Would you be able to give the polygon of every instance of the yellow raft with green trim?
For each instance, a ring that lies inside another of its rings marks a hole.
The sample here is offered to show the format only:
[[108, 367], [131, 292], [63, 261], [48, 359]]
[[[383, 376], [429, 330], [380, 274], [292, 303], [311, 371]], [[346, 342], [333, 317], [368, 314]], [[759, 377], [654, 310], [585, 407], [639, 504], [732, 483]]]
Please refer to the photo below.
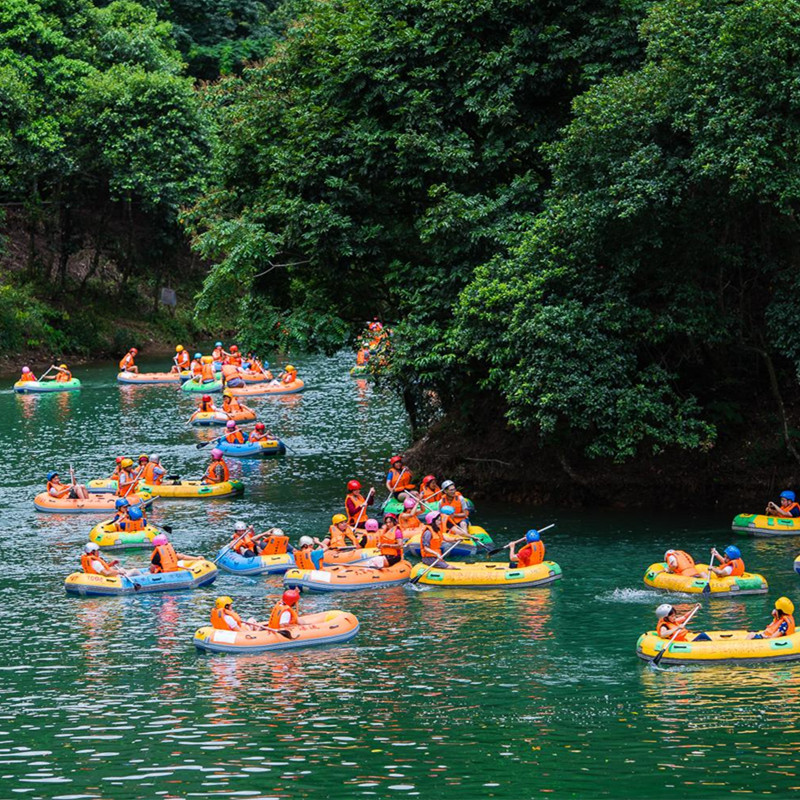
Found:
[[800, 535], [800, 517], [784, 517], [759, 514], [739, 514], [733, 519], [732, 530], [741, 534], [761, 537], [792, 536]]
[[522, 588], [546, 585], [562, 578], [562, 570], [556, 562], [546, 560], [540, 564], [519, 568], [510, 568], [507, 563], [482, 562], [458, 564], [452, 564], [450, 569], [429, 568], [422, 564], [417, 564], [411, 572], [411, 580], [421, 575], [418, 582], [426, 585], [447, 588], [491, 589], [502, 588]]
[[152, 540], [160, 532], [155, 526], [148, 524], [142, 530], [132, 531], [119, 530], [113, 521], [109, 520], [95, 526], [90, 532], [89, 539], [103, 549], [110, 550], [151, 546]]
[[[675, 593], [679, 593], [695, 595], [700, 594], [709, 594], [715, 597], [724, 597], [767, 593], [769, 584], [761, 574], [745, 572], [742, 576], [735, 577], [731, 576], [721, 577], [712, 576], [710, 584], [710, 592], [703, 592], [708, 582], [705, 578], [699, 578], [669, 573], [664, 562], [658, 562], [650, 565], [643, 578], [645, 584], [653, 588]], [[697, 571], [701, 573], [708, 573], [708, 564], [696, 564]]]
[[[728, 630], [724, 631], [705, 631], [711, 641], [676, 641], [671, 644], [661, 659], [660, 664], [767, 663], [796, 660], [800, 659], [800, 631], [788, 636], [769, 639], [746, 639], [748, 632], [744, 630]], [[663, 649], [668, 645], [669, 641], [658, 636], [653, 630], [639, 636], [636, 647], [637, 656], [649, 662]]]
[[[205, 484], [198, 480], [186, 480], [172, 481], [166, 480], [162, 483], [153, 485], [139, 482], [136, 488], [137, 492], [162, 498], [181, 499], [200, 499], [233, 496], [244, 492], [244, 483], [239, 480], [230, 480], [215, 484]], [[117, 481], [113, 479], [96, 479], [88, 482], [87, 487], [91, 494], [104, 494], [117, 492]]]

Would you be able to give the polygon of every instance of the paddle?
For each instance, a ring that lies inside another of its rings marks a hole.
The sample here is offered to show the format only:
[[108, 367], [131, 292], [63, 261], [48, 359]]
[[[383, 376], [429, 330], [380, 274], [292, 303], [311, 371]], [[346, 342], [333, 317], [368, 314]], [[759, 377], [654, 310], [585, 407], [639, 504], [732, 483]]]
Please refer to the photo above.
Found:
[[429, 565], [416, 576], [409, 581], [409, 585], [416, 585], [424, 575], [436, 566], [437, 562], [444, 561], [446, 557], [460, 542], [456, 541], [440, 557], [437, 557], [437, 561], [430, 565]]
[[[489, 551], [488, 555], [493, 555], [498, 553], [505, 549], [507, 549], [514, 545], [518, 544], [526, 540], [525, 535], [519, 539], [509, 543], [503, 546], [492, 549]], [[540, 529], [538, 529], [540, 533], [548, 530], [555, 527], [555, 523], [546, 526]]]
[[224, 547], [217, 558], [211, 563], [217, 564], [219, 560], [237, 544], [248, 535], [255, 532], [254, 528], [251, 524], [241, 535]]
[[702, 591], [703, 594], [710, 594], [710, 586], [712, 577], [712, 573], [711, 569], [713, 565], [714, 559], [717, 553], [715, 548], [712, 548], [711, 555], [708, 566], [708, 578], [707, 582]]
[[691, 620], [694, 615], [702, 605], [698, 603], [695, 607], [689, 614], [680, 627], [678, 627], [665, 647], [657, 653], [650, 663], [654, 667], [658, 667], [659, 664], [664, 655], [669, 649], [676, 638], [685, 627]]
[[40, 382], [44, 380], [46, 376], [50, 373], [50, 371], [57, 367], [54, 366], [56, 365], [52, 365], [38, 378], [38, 382]]
[[360, 521], [364, 512], [369, 504], [370, 499], [371, 499], [375, 491], [373, 486], [369, 491], [364, 503], [360, 509], [355, 521], [352, 527], [355, 529], [357, 528]]
[[[477, 537], [469, 533], [469, 523], [467, 517], [459, 523], [451, 525], [451, 530], [456, 529], [465, 538], [470, 539], [473, 543], [482, 547], [489, 556], [493, 552], [486, 543]], [[420, 496], [408, 490], [407, 494], [411, 496], [418, 504], [429, 511], [436, 510], [425, 501]], [[461, 527], [466, 521], [467, 529]]]
[[388, 504], [392, 498], [397, 487], [402, 477], [406, 470], [406, 466], [403, 466], [398, 475], [390, 491], [388, 496], [384, 502], [381, 507], [382, 512]]

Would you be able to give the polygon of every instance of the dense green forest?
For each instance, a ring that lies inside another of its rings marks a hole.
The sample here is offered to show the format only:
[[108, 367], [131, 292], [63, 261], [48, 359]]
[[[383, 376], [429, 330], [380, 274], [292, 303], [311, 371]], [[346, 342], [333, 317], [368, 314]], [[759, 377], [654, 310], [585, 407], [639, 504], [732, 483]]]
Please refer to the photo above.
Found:
[[156, 289], [169, 280], [197, 299], [167, 323], [175, 330], [226, 330], [251, 347], [336, 349], [353, 341], [366, 319], [378, 316], [393, 328], [392, 362], [373, 377], [401, 390], [421, 445], [419, 455], [467, 478], [472, 470], [525, 497], [532, 482], [582, 486], [587, 496], [606, 497], [620, 486], [676, 480], [687, 495], [712, 491], [720, 472], [784, 479], [800, 461], [794, 442], [800, 335], [797, 312], [798, 90], [800, 3], [772, 0], [608, 0], [532, 3], [521, 0], [413, 0], [114, 2], [8, 0], [0, 9], [0, 184], [6, 222], [0, 312], [0, 346], [22, 349], [38, 336], [68, 349], [92, 343], [74, 306], [124, 300], [132, 318], [157, 319]]

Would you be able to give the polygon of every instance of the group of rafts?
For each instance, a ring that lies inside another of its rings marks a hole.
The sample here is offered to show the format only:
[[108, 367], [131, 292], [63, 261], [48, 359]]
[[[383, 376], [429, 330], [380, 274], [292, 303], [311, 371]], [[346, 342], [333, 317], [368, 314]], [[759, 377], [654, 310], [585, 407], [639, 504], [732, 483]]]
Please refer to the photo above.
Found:
[[[662, 604], [656, 609], [657, 627], [639, 637], [636, 648], [640, 658], [657, 663], [686, 664], [770, 662], [800, 659], [800, 631], [795, 630], [794, 605], [788, 597], [779, 597], [774, 604], [771, 621], [760, 631], [735, 630], [693, 631], [687, 627], [701, 605], [690, 608]], [[768, 581], [760, 574], [747, 572], [739, 548], [730, 544], [721, 555], [713, 547], [708, 564], [696, 563], [689, 553], [678, 550], [667, 551], [662, 562], [653, 563], [644, 574], [645, 585], [674, 594], [692, 595], [700, 599], [732, 598], [747, 595], [768, 593]], [[739, 534], [763, 537], [800, 535], [800, 507], [792, 491], [783, 491], [778, 504], [770, 502], [763, 515], [741, 514], [735, 517], [731, 528]], [[794, 561], [794, 570], [800, 574], [800, 555]]]

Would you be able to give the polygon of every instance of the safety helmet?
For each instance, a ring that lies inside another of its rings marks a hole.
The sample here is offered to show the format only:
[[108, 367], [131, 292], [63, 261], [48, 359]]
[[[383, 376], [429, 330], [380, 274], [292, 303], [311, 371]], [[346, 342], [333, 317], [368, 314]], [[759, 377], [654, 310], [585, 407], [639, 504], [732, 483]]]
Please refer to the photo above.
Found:
[[443, 505], [440, 509], [441, 514], [447, 515], [451, 515], [455, 513], [455, 508], [449, 505]]
[[211, 363], [214, 361], [213, 360], [212, 356], [203, 356], [202, 359], [203, 363]]
[[216, 341], [218, 342], [215, 342], [215, 347], [222, 347], [223, 345], [224, 344], [220, 341]]
[[425, 485], [431, 482], [431, 481], [435, 481], [436, 479], [434, 475], [428, 475], [423, 478], [422, 483], [420, 484]]
[[790, 599], [784, 596], [782, 596], [775, 601], [775, 608], [780, 611], [788, 615], [792, 615], [794, 612], [794, 605]]
[[790, 502], [794, 502], [796, 498], [795, 493], [789, 490], [781, 492], [780, 497], [788, 499]]
[[115, 459], [116, 464], [119, 465], [120, 465], [123, 459], [123, 457], [119, 456], [118, 455]]
[[234, 604], [232, 598], [228, 596], [221, 596], [216, 598], [215, 605], [216, 608], [223, 608], [229, 605]]
[[204, 394], [201, 399], [202, 399], [203, 402], [210, 402], [212, 399], [210, 395], [206, 394]]
[[233, 397], [232, 390], [225, 388], [222, 393], [223, 397]]
[[235, 345], [232, 345], [230, 349], [232, 353], [237, 352], [238, 352], [238, 346], [234, 344]]
[[450, 480], [446, 480], [442, 482], [441, 487], [442, 490], [445, 491], [450, 488], [455, 486], [454, 482]]
[[416, 501], [412, 498], [409, 497], [404, 500], [404, 510], [410, 510], [416, 507]]
[[741, 557], [741, 553], [738, 547], [731, 545], [725, 548], [724, 553], [725, 557], [731, 560], [740, 559]]
[[672, 549], [668, 550], [664, 553], [664, 560], [666, 563], [669, 559], [670, 555], [676, 552]]
[[293, 365], [289, 364], [285, 366], [285, 371], [288, 372], [295, 372], [297, 371], [295, 367]]
[[202, 358], [202, 354], [198, 352], [197, 351], [194, 355], [194, 359], [200, 359]]
[[226, 427], [228, 430], [232, 430], [236, 428], [237, 426], [236, 422], [234, 420], [230, 420], [226, 423]]
[[540, 541], [540, 536], [539, 531], [535, 529], [530, 529], [526, 534], [525, 539], [526, 537], [526, 542], [530, 543]]
[[130, 510], [129, 514], [131, 521], [137, 521], [143, 519], [143, 513], [141, 509], [137, 507], [135, 507]]
[[237, 521], [234, 525], [234, 530], [237, 531], [243, 531], [247, 529], [247, 525], [242, 521]]
[[403, 458], [402, 455], [396, 455], [392, 457], [391, 457], [389, 461], [390, 464], [393, 465], [398, 463], [402, 461]]
[[223, 452], [218, 448], [214, 448], [211, 452], [211, 458], [214, 460], [221, 460], [223, 456]]
[[156, 454], [152, 454], [149, 459], [150, 463], [160, 464], [160, 456]]
[[22, 371], [23, 374], [27, 374], [28, 373], [31, 371], [29, 367], [27, 366], [23, 366], [21, 371]]
[[365, 530], [368, 532], [375, 532], [379, 529], [379, 525], [377, 519], [368, 519], [365, 524]]
[[118, 498], [115, 502], [115, 509], [119, 510], [120, 509], [130, 505], [129, 501], [125, 498]]
[[426, 515], [425, 520], [426, 524], [430, 525], [438, 519], [441, 515], [439, 511], [431, 511]]
[[99, 551], [99, 545], [93, 542], [87, 542], [84, 547], [85, 552], [88, 553]]
[[129, 352], [134, 355], [137, 355], [138, 353], [138, 349], [134, 347], [132, 347]]
[[305, 535], [300, 537], [299, 541], [299, 545], [302, 547], [309, 546], [313, 546], [314, 543], [312, 537]]
[[389, 513], [384, 515], [384, 522], [392, 521], [397, 522], [398, 520], [398, 516], [393, 513]]
[[147, 454], [140, 454], [139, 458], [138, 459], [139, 462], [145, 461], [145, 462], [149, 461], [149, 458]]
[[339, 513], [332, 516], [332, 524], [336, 525], [343, 522], [347, 522], [347, 517], [343, 514]]
[[255, 430], [259, 431], [264, 431], [265, 429], [265, 424], [262, 422], [257, 422], [255, 425]]
[[67, 365], [62, 363], [62, 364], [59, 365], [59, 369], [63, 369], [64, 370], [68, 369]]
[[181, 345], [177, 345], [175, 349], [176, 349], [176, 352], [182, 352], [184, 349], [185, 348]]
[[162, 534], [159, 534], [153, 538], [152, 543], [155, 546], [160, 546], [168, 544], [168, 539], [166, 535]]
[[295, 605], [298, 601], [300, 597], [300, 591], [296, 588], [293, 588], [285, 590], [282, 596], [282, 600], [285, 604], [290, 605]]
[[665, 603], [658, 606], [655, 611], [657, 618], [661, 619], [667, 616], [674, 611], [673, 606]]
[[123, 458], [120, 464], [121, 467], [124, 468], [132, 467], [134, 462], [131, 458]]
[[347, 489], [349, 492], [356, 491], [361, 489], [361, 485], [359, 481], [355, 480], [350, 480], [347, 484]]
[[46, 474], [46, 478], [49, 482], [50, 481], [59, 474], [55, 471], [50, 471]]

